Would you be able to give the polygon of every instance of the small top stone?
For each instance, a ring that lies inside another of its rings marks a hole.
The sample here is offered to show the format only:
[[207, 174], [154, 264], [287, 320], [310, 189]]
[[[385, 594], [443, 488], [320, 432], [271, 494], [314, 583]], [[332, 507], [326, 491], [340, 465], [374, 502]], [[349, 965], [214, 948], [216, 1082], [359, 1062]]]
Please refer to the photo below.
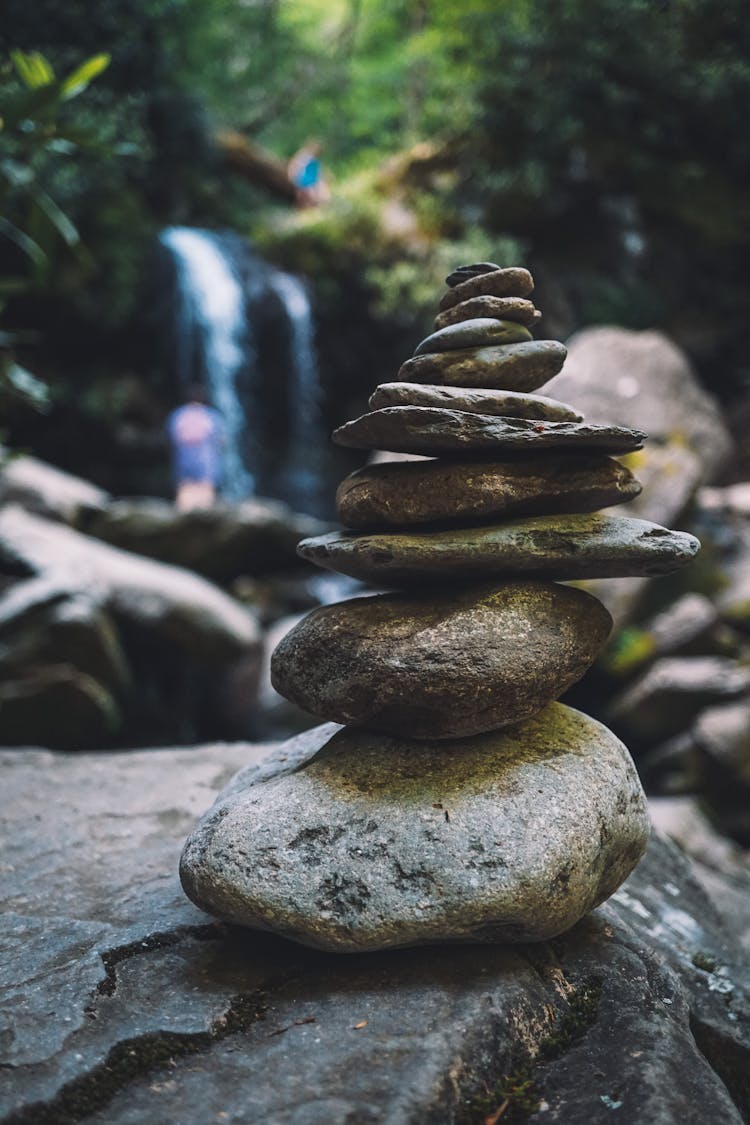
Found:
[[447, 290], [440, 302], [439, 309], [443, 311], [467, 300], [479, 296], [514, 297], [528, 297], [534, 289], [533, 277], [526, 268], [497, 269], [491, 272], [472, 276]]
[[446, 285], [452, 287], [466, 280], [479, 275], [499, 270], [502, 268], [498, 265], [490, 262], [483, 262], [464, 265], [458, 267], [445, 279]]

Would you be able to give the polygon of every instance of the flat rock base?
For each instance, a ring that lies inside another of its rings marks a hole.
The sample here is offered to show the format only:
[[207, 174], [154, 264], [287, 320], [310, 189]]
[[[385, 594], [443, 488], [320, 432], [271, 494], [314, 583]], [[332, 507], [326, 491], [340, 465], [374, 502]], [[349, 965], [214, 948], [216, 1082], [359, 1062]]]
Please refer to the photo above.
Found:
[[177, 881], [177, 862], [185, 832], [233, 773], [254, 760], [258, 780], [298, 766], [286, 749], [235, 744], [151, 751], [54, 755], [44, 751], [0, 751], [3, 786], [3, 881], [0, 1120], [23, 1125], [85, 1121], [89, 1125], [233, 1122], [308, 1125], [439, 1122], [480, 1124], [503, 1104], [508, 1077], [526, 1071], [534, 1098], [548, 1107], [539, 1120], [567, 1125], [643, 1122], [655, 1125], [708, 1121], [737, 1125], [750, 1109], [750, 1049], [745, 960], [713, 905], [696, 883], [682, 854], [660, 837], [652, 837], [646, 856], [618, 893], [561, 939], [531, 946], [450, 946], [351, 956], [322, 954], [277, 938], [214, 923], [186, 900]]

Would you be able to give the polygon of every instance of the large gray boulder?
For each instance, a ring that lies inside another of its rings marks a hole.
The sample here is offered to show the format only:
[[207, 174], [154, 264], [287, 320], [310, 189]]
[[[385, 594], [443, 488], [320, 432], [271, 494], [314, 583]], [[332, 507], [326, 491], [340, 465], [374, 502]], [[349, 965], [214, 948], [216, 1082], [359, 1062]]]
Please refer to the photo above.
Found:
[[[641, 494], [628, 504], [628, 513], [670, 527], [678, 527], [699, 487], [715, 478], [732, 453], [732, 440], [716, 400], [701, 386], [686, 356], [667, 336], [657, 331], [637, 332], [617, 327], [598, 327], [581, 330], [568, 340], [568, 356], [562, 371], [545, 386], [545, 394], [560, 398], [582, 411], [588, 423], [611, 423], [643, 429], [649, 438], [643, 449], [622, 458], [643, 486]], [[613, 583], [592, 582], [586, 587], [606, 604], [618, 625], [627, 623], [643, 600], [649, 580], [636, 577], [620, 579]]]
[[300, 538], [323, 531], [325, 526], [314, 518], [296, 513], [286, 505], [277, 501], [253, 498], [234, 505], [217, 504], [209, 508], [180, 512], [167, 501], [148, 498], [116, 500], [85, 521], [84, 528], [87, 533], [114, 546], [167, 563], [187, 568], [213, 581], [225, 584], [240, 576], [262, 576], [300, 567], [295, 555], [296, 544]]
[[613, 699], [607, 707], [607, 718], [630, 736], [652, 744], [660, 739], [669, 737], [686, 728], [701, 710], [711, 703], [724, 702], [750, 693], [750, 669], [732, 659], [718, 656], [674, 656], [660, 659]]
[[625, 747], [601, 724], [560, 704], [556, 704], [516, 727], [437, 745], [321, 726], [296, 738], [315, 757], [291, 775], [257, 786], [252, 774], [237, 777], [188, 839], [181, 861], [181, 880], [191, 899], [208, 911], [233, 922], [278, 933], [319, 949], [353, 952], [446, 941], [535, 941], [557, 936], [617, 889], [641, 857], [649, 834], [644, 798], [633, 764]]
[[0, 557], [6, 566], [26, 569], [32, 575], [48, 577], [72, 592], [89, 592], [118, 619], [166, 639], [178, 649], [200, 654], [203, 660], [232, 660], [260, 650], [260, 630], [252, 613], [204, 579], [183, 569], [147, 559], [102, 543], [71, 529], [33, 515], [16, 506], [0, 509]]
[[[712, 480], [733, 449], [730, 436], [716, 400], [702, 388], [686, 356], [668, 337], [657, 331], [638, 332], [616, 327], [597, 327], [580, 330], [567, 342], [568, 354], [563, 370], [546, 385], [544, 392], [581, 410], [589, 423], [615, 424], [645, 430], [650, 439], [644, 450], [626, 461], [644, 485], [643, 493], [633, 505], [633, 514], [669, 524], [678, 518], [697, 486]], [[670, 477], [669, 489], [658, 489], [658, 504], [652, 486], [664, 472]], [[693, 457], [681, 459], [680, 450], [689, 450]]]
[[32, 456], [12, 454], [0, 451], [0, 504], [16, 503], [38, 514], [75, 526], [89, 515], [105, 510], [111, 498], [107, 492], [85, 480], [56, 468]]
[[19, 581], [0, 594], [0, 744], [29, 743], [66, 749], [107, 744], [119, 730], [122, 722], [122, 702], [131, 687], [131, 674], [114, 621], [93, 592], [71, 591], [66, 585], [46, 576]]
[[634, 1122], [668, 1125], [713, 1121], [737, 1125], [750, 1110], [747, 960], [675, 847], [654, 836], [643, 861], [617, 894], [560, 939], [523, 946], [440, 946], [355, 956], [324, 955], [273, 937], [216, 924], [190, 904], [180, 890], [175, 868], [185, 834], [233, 773], [254, 761], [259, 782], [301, 765], [286, 749], [235, 744], [125, 753], [66, 755], [0, 752], [4, 790], [0, 1029], [0, 1118], [7, 1123], [84, 1120], [94, 1125], [141, 1125], [147, 1122], [267, 1121], [279, 1125], [319, 1125], [333, 1121], [416, 1123], [478, 1121], [498, 1111], [514, 1084], [523, 1081], [541, 1120], [571, 1125]]

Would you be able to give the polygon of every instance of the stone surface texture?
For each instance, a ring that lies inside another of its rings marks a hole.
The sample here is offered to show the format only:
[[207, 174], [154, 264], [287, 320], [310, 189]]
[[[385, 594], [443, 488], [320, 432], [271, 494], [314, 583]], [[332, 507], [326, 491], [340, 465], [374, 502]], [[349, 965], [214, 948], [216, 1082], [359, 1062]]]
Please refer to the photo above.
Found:
[[446, 282], [450, 287], [441, 299], [439, 307], [441, 311], [480, 295], [493, 295], [499, 297], [528, 297], [534, 287], [532, 276], [528, 271], [522, 268], [514, 268], [489, 270], [473, 276], [466, 274], [454, 284], [446, 278]]
[[591, 515], [565, 515], [517, 519], [497, 525], [403, 533], [334, 533], [301, 542], [297, 548], [302, 556], [317, 564], [363, 580], [384, 584], [409, 584], [430, 580], [524, 577], [538, 576], [559, 579], [664, 574], [690, 562], [699, 548], [698, 540], [689, 534], [670, 531], [646, 521], [599, 513]]
[[[638, 332], [615, 327], [596, 327], [579, 331], [568, 341], [568, 357], [564, 369], [549, 386], [547, 393], [578, 405], [589, 421], [614, 423], [648, 430], [651, 443], [646, 450], [653, 451], [663, 445], [687, 447], [698, 458], [692, 488], [712, 478], [731, 452], [731, 440], [716, 400], [702, 388], [685, 354], [663, 334], [657, 331]], [[642, 504], [648, 503], [650, 484], [645, 478]], [[677, 515], [647, 516], [644, 510], [644, 518], [672, 519]]]
[[414, 383], [393, 382], [379, 385], [370, 397], [369, 404], [371, 411], [393, 406], [416, 406], [445, 408], [484, 414], [526, 418], [538, 420], [580, 422], [584, 417], [571, 406], [543, 396], [511, 391], [486, 390]]
[[648, 829], [645, 800], [629, 753], [604, 726], [569, 708], [554, 704], [533, 718], [506, 731], [435, 746], [324, 725], [298, 737], [316, 754], [309, 763], [284, 778], [258, 786], [237, 777], [188, 838], [179, 871], [190, 899], [219, 917], [254, 928], [267, 929], [314, 947], [341, 952], [357, 952], [441, 941], [537, 941], [563, 933], [622, 883], [645, 851]]
[[488, 295], [481, 295], [466, 300], [440, 313], [435, 319], [434, 326], [436, 332], [450, 325], [477, 318], [491, 318], [516, 322], [530, 328], [542, 317], [531, 302], [518, 297], [500, 297]]
[[209, 582], [182, 568], [171, 566], [120, 550], [13, 506], [0, 510], [0, 549], [6, 558], [34, 575], [50, 578], [72, 592], [89, 592], [117, 618], [149, 630], [192, 652], [199, 647], [205, 658], [232, 659], [260, 650], [260, 630], [253, 614]]
[[376, 465], [357, 470], [342, 481], [337, 491], [337, 507], [340, 520], [347, 528], [366, 529], [416, 525], [440, 521], [469, 523], [477, 521], [490, 521], [495, 517], [594, 511], [612, 505], [629, 501], [639, 493], [640, 485], [620, 462], [603, 456], [572, 456], [568, 455], [508, 463], [490, 462], [433, 461]]
[[407, 361], [399, 368], [397, 379], [401, 381], [465, 387], [511, 390], [522, 392], [534, 391], [546, 383], [562, 368], [567, 352], [565, 346], [557, 341], [532, 341], [524, 343], [490, 347], [467, 347], [459, 350], [422, 355]]
[[[617, 894], [553, 944], [432, 947], [347, 957], [318, 953], [276, 938], [215, 923], [186, 900], [177, 881], [177, 862], [185, 833], [237, 769], [256, 761], [257, 778], [279, 776], [301, 760], [286, 749], [233, 744], [139, 752], [55, 756], [43, 751], [0, 752], [4, 791], [3, 958], [1, 1120], [30, 1125], [85, 1120], [96, 1125], [225, 1121], [312, 1125], [348, 1120], [366, 1123], [480, 1122], [504, 1100], [486, 1101], [498, 1081], [527, 1064], [535, 1095], [549, 1107], [542, 1118], [571, 1125], [627, 1120], [666, 1125], [703, 1119], [736, 1125], [750, 1109], [747, 968], [741, 949], [674, 846], [655, 836], [643, 861]], [[601, 1097], [623, 1104], [613, 1113]]]
[[24, 455], [14, 455], [0, 464], [0, 504], [18, 504], [38, 514], [67, 523], [75, 525], [86, 515], [104, 510], [112, 499], [107, 492], [85, 480], [58, 469], [35, 457]]
[[641, 431], [618, 426], [596, 425], [587, 423], [535, 421], [523, 418], [509, 418], [438, 408], [402, 406], [377, 410], [350, 421], [335, 430], [332, 436], [334, 443], [353, 448], [370, 449], [384, 448], [392, 451], [426, 454], [481, 454], [499, 459], [521, 456], [537, 456], [543, 451], [623, 453], [640, 448], [646, 435]]
[[426, 354], [474, 348], [480, 348], [514, 344], [532, 341], [531, 333], [521, 325], [509, 320], [501, 320], [491, 317], [476, 317], [441, 329], [432, 333], [418, 344], [414, 352], [415, 357]]
[[324, 530], [324, 526], [314, 518], [296, 513], [283, 503], [263, 498], [254, 498], [230, 505], [216, 504], [210, 508], [179, 512], [172, 503], [149, 498], [114, 501], [103, 510], [86, 518], [82, 523], [82, 529], [92, 536], [112, 545], [162, 562], [187, 568], [215, 582], [227, 583], [240, 576], [261, 576], [287, 569], [293, 564], [295, 546], [300, 537]]
[[319, 609], [307, 616], [280, 643], [272, 659], [272, 684], [283, 695], [311, 713], [325, 719], [416, 738], [440, 739], [462, 737], [507, 726], [538, 712], [580, 678], [591, 665], [608, 637], [612, 620], [599, 602], [581, 591], [544, 582], [519, 582], [425, 596], [396, 594], [357, 599]]

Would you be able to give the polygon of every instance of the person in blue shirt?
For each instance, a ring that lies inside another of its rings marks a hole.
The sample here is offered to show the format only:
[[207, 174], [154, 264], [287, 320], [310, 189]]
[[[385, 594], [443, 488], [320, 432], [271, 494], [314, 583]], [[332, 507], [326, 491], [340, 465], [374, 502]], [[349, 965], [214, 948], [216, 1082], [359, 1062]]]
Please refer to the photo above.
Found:
[[316, 140], [310, 140], [290, 159], [288, 166], [288, 174], [296, 189], [297, 204], [301, 207], [313, 206], [327, 201], [330, 197], [328, 186], [323, 176], [320, 160], [321, 144]]
[[170, 413], [167, 422], [167, 430], [172, 448], [177, 509], [182, 511], [213, 506], [221, 479], [222, 448], [225, 438], [225, 428], [220, 414], [207, 404], [205, 390], [199, 383], [191, 387], [185, 403]]

